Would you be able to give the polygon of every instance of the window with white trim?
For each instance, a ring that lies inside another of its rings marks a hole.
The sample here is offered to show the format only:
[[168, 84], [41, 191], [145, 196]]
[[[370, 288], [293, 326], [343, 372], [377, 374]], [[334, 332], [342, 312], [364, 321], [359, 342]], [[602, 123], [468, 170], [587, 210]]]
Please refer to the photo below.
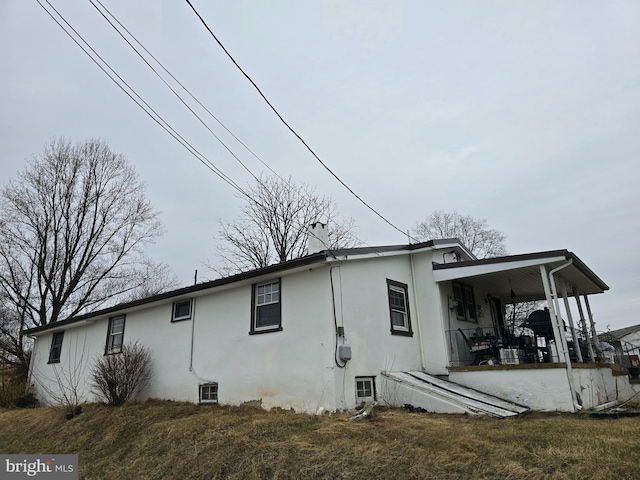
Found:
[[473, 289], [474, 288], [461, 282], [453, 281], [453, 287], [454, 299], [456, 303], [456, 316], [458, 320], [460, 320], [477, 323], [477, 318], [475, 300]]
[[203, 384], [199, 385], [199, 403], [218, 403], [218, 382], [210, 382], [212, 383]]
[[364, 402], [375, 401], [376, 397], [375, 381], [375, 377], [355, 377], [356, 389], [356, 404], [360, 404]]
[[414, 336], [411, 327], [408, 297], [408, 288], [406, 284], [387, 279], [389, 305], [391, 329], [391, 333], [395, 335]]
[[185, 320], [191, 319], [192, 311], [192, 298], [187, 300], [181, 301], [173, 303], [172, 314], [172, 322], [180, 321]]
[[282, 330], [281, 323], [281, 283], [279, 278], [278, 280], [260, 284], [256, 284], [252, 286], [252, 316], [251, 329], [250, 333], [259, 333]]
[[50, 350], [50, 354], [48, 363], [58, 363], [60, 362], [62, 343], [63, 343], [64, 331], [60, 332], [55, 332], [54, 331]]
[[114, 354], [122, 352], [123, 339], [125, 322], [125, 315], [114, 317], [110, 317], [109, 322], [106, 349], [105, 354]]

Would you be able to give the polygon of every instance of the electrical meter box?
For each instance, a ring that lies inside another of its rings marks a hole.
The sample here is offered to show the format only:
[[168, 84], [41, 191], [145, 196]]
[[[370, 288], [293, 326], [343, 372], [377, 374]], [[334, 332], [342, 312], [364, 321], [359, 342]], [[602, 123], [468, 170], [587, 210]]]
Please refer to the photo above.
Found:
[[352, 354], [350, 345], [339, 345], [338, 350], [338, 355], [341, 361], [347, 361], [351, 359], [352, 358]]

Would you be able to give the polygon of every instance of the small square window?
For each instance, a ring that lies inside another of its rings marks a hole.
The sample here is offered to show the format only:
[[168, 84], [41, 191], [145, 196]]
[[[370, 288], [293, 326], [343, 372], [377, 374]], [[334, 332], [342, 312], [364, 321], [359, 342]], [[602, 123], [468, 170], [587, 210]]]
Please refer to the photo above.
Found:
[[212, 382], [214, 383], [203, 384], [199, 386], [199, 403], [218, 403], [218, 382]]
[[281, 287], [280, 280], [252, 286], [252, 311], [251, 334], [282, 330], [281, 325]]
[[187, 300], [173, 303], [172, 322], [178, 321], [191, 319], [192, 311], [192, 299]]
[[376, 397], [375, 382], [375, 377], [355, 377], [356, 385], [356, 404], [358, 404], [369, 401], [375, 401]]
[[60, 361], [62, 344], [63, 342], [64, 332], [54, 332], [53, 335], [52, 342], [50, 350], [50, 354], [48, 363], [59, 363]]
[[125, 321], [125, 315], [109, 318], [109, 323], [106, 349], [105, 353], [110, 354], [121, 353], [122, 351], [123, 340]]
[[408, 298], [408, 286], [405, 284], [387, 279], [389, 308], [390, 313], [391, 333], [396, 335], [413, 336], [411, 327]]

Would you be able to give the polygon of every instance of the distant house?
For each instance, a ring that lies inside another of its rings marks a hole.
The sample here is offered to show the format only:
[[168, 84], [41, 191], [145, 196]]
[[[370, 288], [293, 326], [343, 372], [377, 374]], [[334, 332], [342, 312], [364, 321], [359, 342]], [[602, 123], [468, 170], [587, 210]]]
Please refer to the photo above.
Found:
[[608, 331], [602, 336], [604, 340], [609, 341], [623, 341], [630, 344], [636, 345], [640, 345], [640, 324], [614, 330]]
[[620, 364], [629, 370], [632, 377], [637, 378], [640, 376], [640, 325], [635, 325], [620, 329], [609, 331], [599, 336], [599, 340], [612, 346], [613, 348], [615, 362]]
[[[71, 384], [85, 402], [94, 400], [88, 379], [92, 363], [99, 356], [120, 354], [124, 342], [137, 340], [152, 351], [155, 375], [142, 396], [202, 403], [218, 402], [232, 404], [256, 401], [266, 408], [277, 406], [307, 412], [344, 410], [369, 400], [394, 405], [410, 404], [433, 412], [471, 412], [505, 416], [531, 409], [573, 411], [613, 400], [630, 398], [637, 390], [614, 365], [598, 363], [598, 348], [592, 340], [592, 314], [587, 297], [607, 291], [609, 287], [572, 252], [560, 250], [476, 260], [457, 239], [446, 239], [415, 244], [319, 251], [287, 262], [188, 287], [32, 329], [25, 333], [35, 340], [30, 374], [31, 382], [41, 402], [51, 403]], [[505, 315], [505, 304], [534, 300], [547, 300], [549, 324], [516, 329]], [[561, 317], [568, 323], [565, 331]]]

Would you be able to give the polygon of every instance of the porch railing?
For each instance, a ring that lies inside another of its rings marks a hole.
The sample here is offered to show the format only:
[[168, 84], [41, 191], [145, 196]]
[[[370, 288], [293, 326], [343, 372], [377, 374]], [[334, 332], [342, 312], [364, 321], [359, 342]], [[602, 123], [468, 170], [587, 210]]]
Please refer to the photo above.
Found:
[[[553, 363], [559, 361], [556, 345], [554, 341], [545, 337], [532, 334], [525, 329], [516, 334], [498, 332], [493, 326], [478, 326], [469, 328], [461, 328], [447, 331], [448, 345], [450, 352], [450, 365], [455, 366], [517, 364]], [[598, 335], [601, 342], [599, 346], [599, 358], [602, 363], [618, 364], [627, 369], [632, 378], [640, 378], [640, 346], [626, 341], [617, 339], [605, 332]], [[572, 362], [576, 362], [578, 357], [573, 341], [567, 336], [567, 344]], [[586, 341], [579, 338], [579, 345], [584, 359], [588, 359]]]
[[[559, 361], [558, 351], [554, 340], [541, 336], [530, 334], [525, 328], [517, 334], [503, 333], [498, 331], [492, 326], [478, 326], [470, 328], [461, 328], [447, 331], [451, 366], [515, 364], [555, 363]], [[572, 340], [568, 339], [569, 354], [573, 362], [577, 361], [578, 357]], [[586, 355], [586, 347], [580, 339], [580, 347]]]

